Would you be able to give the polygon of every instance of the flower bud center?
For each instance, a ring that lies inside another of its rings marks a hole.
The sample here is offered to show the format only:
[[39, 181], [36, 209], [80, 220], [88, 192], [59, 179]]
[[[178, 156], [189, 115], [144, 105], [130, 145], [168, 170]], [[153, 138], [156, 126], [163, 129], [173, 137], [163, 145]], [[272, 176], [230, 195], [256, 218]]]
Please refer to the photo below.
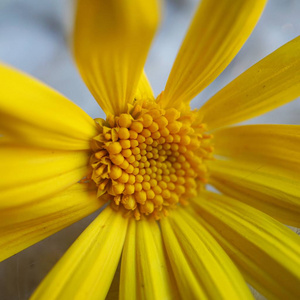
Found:
[[211, 135], [205, 134], [206, 126], [197, 120], [197, 111], [182, 114], [174, 108], [163, 110], [156, 102], [140, 101], [130, 108], [128, 112], [117, 116], [111, 116], [107, 120], [95, 119], [100, 133], [93, 140], [92, 147], [94, 151], [90, 160], [92, 171], [91, 178], [98, 187], [98, 196], [107, 195], [115, 209], [124, 209], [133, 215], [138, 221], [142, 215], [151, 216], [159, 220], [163, 215], [167, 215], [169, 209], [175, 208], [179, 204], [185, 205], [190, 197], [196, 196], [206, 180], [207, 175], [206, 160], [212, 158]]

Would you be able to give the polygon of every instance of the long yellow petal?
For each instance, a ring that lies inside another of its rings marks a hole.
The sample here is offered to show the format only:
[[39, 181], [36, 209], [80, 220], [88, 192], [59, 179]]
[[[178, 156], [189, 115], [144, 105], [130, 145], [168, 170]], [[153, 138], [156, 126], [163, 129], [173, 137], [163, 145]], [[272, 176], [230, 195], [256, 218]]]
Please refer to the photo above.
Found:
[[157, 0], [142, 1], [136, 0], [124, 1], [112, 0], [108, 1], [102, 0], [79, 0], [78, 3], [74, 34], [74, 52], [77, 64], [82, 77], [93, 95], [106, 114], [119, 114], [126, 111], [127, 103], [132, 103], [143, 68], [150, 45], [158, 25], [159, 14], [158, 4]]
[[225, 180], [223, 180], [212, 178], [211, 177], [210, 182], [217, 190], [226, 195], [236, 199], [253, 207], [271, 216], [275, 219], [285, 224], [296, 227], [300, 226], [299, 210], [295, 210], [281, 206], [274, 202], [274, 198], [272, 196], [265, 193], [261, 193], [260, 191], [250, 190], [246, 187], [242, 187], [237, 185], [233, 182], [228, 182]]
[[96, 128], [94, 121], [86, 113], [73, 103], [57, 92], [36, 80], [9, 67], [0, 64], [0, 76], [1, 80], [0, 99], [0, 132], [21, 142], [29, 145], [51, 149], [72, 150], [82, 150], [90, 148], [90, 139], [98, 134]]
[[1, 215], [5, 209], [9, 209], [12, 207], [20, 205], [26, 205], [32, 203], [37, 200], [47, 197], [53, 196], [57, 193], [62, 191], [76, 183], [87, 174], [87, 167], [82, 167], [77, 169], [70, 171], [55, 177], [53, 177], [36, 182], [31, 182], [30, 184], [20, 185], [22, 186], [11, 187], [1, 191], [0, 195]]
[[177, 289], [174, 282], [172, 282], [172, 272], [169, 267], [164, 249], [160, 230], [157, 224], [154, 220], [143, 220], [136, 222], [135, 220], [131, 220], [123, 253], [121, 269], [120, 290], [120, 299], [177, 299]]
[[300, 94], [300, 37], [298, 37], [284, 45], [266, 57], [247, 70], [226, 86], [200, 108], [200, 112], [203, 116], [203, 122], [207, 123], [209, 129], [214, 129], [243, 121], [258, 116], [274, 109], [297, 98]]
[[82, 151], [71, 151], [49, 150], [25, 147], [12, 144], [8, 142], [2, 142], [0, 145], [0, 162], [1, 166], [0, 181], [0, 210], [1, 212], [16, 206], [25, 205], [39, 199], [51, 196], [65, 189], [74, 184], [83, 178], [88, 174], [88, 167], [89, 153]]
[[102, 206], [104, 202], [96, 198], [96, 191], [87, 185], [83, 184], [76, 184], [63, 192], [57, 194], [53, 197], [44, 199], [30, 205], [20, 206], [14, 207], [1, 213], [0, 224], [0, 261], [1, 261], [34, 244], [77, 221], [92, 213]]
[[20, 186], [25, 185], [58, 176], [60, 175], [88, 165], [90, 153], [83, 151], [72, 151], [50, 150], [36, 148], [26, 147], [10, 143], [0, 142], [0, 163], [1, 167], [0, 180], [0, 190], [2, 191], [8, 188], [16, 189]]
[[214, 132], [215, 154], [223, 155], [235, 158], [253, 158], [255, 159], [272, 161], [272, 163], [284, 166], [287, 162], [289, 167], [291, 165], [300, 173], [300, 125], [249, 125], [247, 126], [239, 126], [221, 129]]
[[161, 220], [161, 225], [164, 242], [172, 268], [178, 287], [179, 293], [180, 291], [181, 298], [194, 299], [207, 299], [207, 297], [196, 276], [196, 275], [187, 258], [181, 247], [180, 242], [175, 234], [174, 228], [173, 228], [169, 218]]
[[300, 195], [299, 190], [300, 182], [300, 178], [299, 174], [290, 174], [286, 171], [282, 169], [278, 169], [270, 165], [263, 162], [256, 163], [252, 161], [249, 162], [244, 160], [238, 161], [223, 161], [217, 160], [210, 164], [211, 178], [209, 182], [225, 193], [234, 196], [239, 194], [230, 194], [236, 192], [242, 193], [238, 199], [265, 212], [289, 225], [296, 226], [300, 226]]
[[136, 226], [136, 220], [132, 218], [129, 222], [128, 229], [126, 236], [126, 238], [122, 255], [121, 270], [120, 281], [119, 300], [125, 300], [129, 299], [134, 300], [138, 299], [137, 290], [138, 281], [137, 272], [137, 260], [136, 253], [137, 249]]
[[127, 229], [128, 219], [124, 218], [121, 213], [116, 212], [108, 206], [79, 237], [55, 266], [37, 289], [31, 298], [40, 300], [45, 299], [49, 300], [56, 299], [104, 299], [108, 291], [119, 262], [124, 242]]
[[157, 224], [154, 220], [141, 220], [136, 224], [137, 252], [136, 251], [137, 259], [137, 272], [138, 282], [137, 291], [139, 296], [138, 299], [173, 299], [172, 294], [173, 294], [170, 276], [171, 271], [167, 266], [162, 240], [161, 233]]
[[174, 64], [167, 82], [162, 100], [164, 106], [169, 107], [175, 106], [176, 107], [182, 103], [188, 103], [220, 74], [228, 65], [243, 45], [251, 33], [259, 18], [265, 5], [266, 1], [240, 0], [236, 1], [226, 0], [221, 1], [215, 0], [203, 0], [200, 5], [196, 13], [181, 47]]
[[267, 215], [257, 210], [234, 199], [213, 193], [206, 192], [202, 192], [198, 199], [195, 199], [193, 203], [199, 212], [199, 221], [206, 227], [241, 270], [247, 281], [256, 289], [269, 299], [299, 299], [300, 295], [300, 237], [292, 231]]
[[162, 220], [161, 223], [164, 241], [182, 299], [251, 299], [252, 296], [245, 282], [237, 269], [223, 250], [212, 237], [203, 226], [202, 226], [190, 215], [182, 209], [179, 208], [175, 211], [171, 213], [169, 217]]

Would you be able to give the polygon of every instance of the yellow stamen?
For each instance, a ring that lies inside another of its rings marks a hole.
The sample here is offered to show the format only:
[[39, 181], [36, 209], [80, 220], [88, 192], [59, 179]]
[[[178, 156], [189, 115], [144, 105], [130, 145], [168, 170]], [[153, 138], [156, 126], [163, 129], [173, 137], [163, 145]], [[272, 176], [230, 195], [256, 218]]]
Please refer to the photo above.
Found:
[[121, 114], [119, 118], [119, 125], [120, 127], [129, 128], [132, 123], [132, 117], [131, 119], [130, 115], [126, 114]]
[[121, 152], [122, 151], [122, 147], [120, 143], [118, 142], [113, 142], [109, 144], [107, 148], [107, 149], [110, 154], [117, 154]]
[[211, 144], [212, 135], [205, 134], [206, 124], [194, 123], [196, 111], [182, 114], [174, 108], [164, 110], [155, 102], [140, 101], [133, 106], [132, 110], [115, 117], [111, 117], [106, 121], [97, 122], [99, 133], [93, 142], [93, 148], [95, 152], [91, 157], [91, 166], [93, 170], [90, 178], [98, 185], [99, 196], [105, 193], [110, 197], [113, 208], [118, 209], [122, 208], [138, 220], [143, 216], [152, 217], [157, 219], [167, 215], [169, 209], [174, 209], [178, 204], [186, 205], [189, 198], [195, 196], [207, 179], [206, 159], [211, 159], [213, 148]]

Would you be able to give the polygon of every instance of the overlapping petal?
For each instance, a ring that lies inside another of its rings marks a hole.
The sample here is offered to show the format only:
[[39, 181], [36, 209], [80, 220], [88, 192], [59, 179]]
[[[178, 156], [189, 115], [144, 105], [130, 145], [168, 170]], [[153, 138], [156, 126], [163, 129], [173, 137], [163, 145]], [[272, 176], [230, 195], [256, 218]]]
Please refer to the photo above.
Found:
[[145, 72], [143, 72], [138, 84], [135, 94], [134, 98], [137, 100], [154, 100], [154, 94], [150, 83], [149, 82]]
[[238, 126], [226, 128], [218, 130], [214, 133], [214, 137], [215, 153], [237, 159], [253, 159], [261, 161], [267, 160], [272, 162], [272, 164], [293, 169], [297, 172], [300, 172], [300, 125], [249, 125], [247, 126]]
[[300, 295], [300, 237], [288, 228], [267, 215], [251, 207], [232, 198], [208, 192], [202, 192], [199, 198], [193, 200], [193, 204], [198, 211], [199, 215], [199, 221], [206, 227], [241, 270], [247, 281], [266, 297], [272, 299], [298, 299]]
[[[131, 219], [129, 222], [122, 257], [121, 267], [120, 290], [119, 298], [124, 300], [129, 299], [135, 300], [138, 296], [137, 291], [138, 282], [137, 271], [137, 259], [136, 254], [137, 248], [136, 227], [136, 223], [135, 219]], [[126, 280], [130, 278], [135, 278], [135, 280]]]
[[28, 203], [40, 198], [54, 194], [77, 182], [88, 174], [88, 166], [89, 154], [84, 151], [72, 151], [50, 150], [22, 146], [8, 142], [0, 142], [0, 162], [1, 166], [0, 181], [0, 209], [9, 208]]
[[0, 227], [0, 261], [5, 259], [51, 235], [99, 209], [105, 203], [96, 197], [96, 190], [85, 184], [76, 184], [62, 192], [57, 194], [53, 197], [43, 199], [37, 202], [26, 205], [13, 207], [6, 210], [1, 210]]
[[200, 114], [203, 115], [203, 122], [207, 123], [210, 130], [240, 122], [261, 115], [295, 99], [300, 96], [300, 37], [298, 37], [284, 45], [254, 65], [235, 79], [216, 94], [200, 108]]
[[172, 274], [167, 261], [160, 230], [157, 224], [154, 220], [142, 220], [138, 222], [131, 220], [129, 226], [128, 232], [123, 253], [121, 269], [120, 290], [120, 299], [177, 299], [177, 289], [175, 284], [172, 280]]
[[89, 154], [84, 151], [71, 151], [49, 150], [21, 146], [7, 142], [1, 142], [0, 153], [1, 172], [0, 175], [0, 208], [1, 212], [20, 205], [26, 205], [36, 200], [48, 197], [69, 187], [85, 177], [88, 173], [88, 166]]
[[45, 299], [49, 300], [54, 299], [104, 299], [108, 291], [119, 262], [127, 230], [128, 219], [124, 218], [121, 213], [114, 211], [108, 206], [88, 227], [73, 244], [40, 285], [33, 295], [31, 299]]
[[220, 298], [237, 299], [251, 299], [252, 296], [241, 275], [224, 251], [216, 242], [203, 226], [198, 223], [188, 214], [179, 208], [168, 217], [161, 220], [161, 225], [164, 241], [180, 294], [182, 299], [216, 299]]
[[0, 99], [0, 133], [8, 136], [18, 141], [29, 145], [51, 149], [70, 150], [84, 150], [90, 148], [90, 139], [98, 134], [96, 128], [94, 121], [86, 113], [73, 103], [55, 91], [43, 84], [9, 67], [0, 64], [0, 76], [1, 80]]
[[127, 104], [133, 102], [138, 83], [141, 76], [151, 42], [158, 26], [159, 13], [157, 0], [143, 1], [136, 0], [124, 1], [110, 0], [112, 1], [98, 0], [78, 0], [77, 12], [74, 35], [74, 52], [77, 64], [82, 77], [93, 95], [101, 107], [107, 115], [112, 114], [116, 115], [126, 110]]
[[169, 107], [178, 107], [183, 103], [187, 104], [222, 72], [235, 56], [251, 33], [259, 18], [265, 5], [266, 1], [240, 0], [232, 2], [231, 0], [222, 1], [214, 0], [202, 0], [192, 22], [175, 61], [165, 88], [163, 96], [161, 99], [164, 106]]
[[300, 226], [300, 196], [299, 192], [300, 180], [299, 174], [290, 173], [289, 170], [278, 169], [264, 162], [255, 163], [250, 161], [240, 160], [224, 161], [218, 160], [210, 164], [211, 177], [210, 182], [223, 192], [232, 196], [237, 196], [238, 192], [242, 194], [238, 199], [263, 211], [269, 214], [283, 222], [289, 225], [296, 226]]

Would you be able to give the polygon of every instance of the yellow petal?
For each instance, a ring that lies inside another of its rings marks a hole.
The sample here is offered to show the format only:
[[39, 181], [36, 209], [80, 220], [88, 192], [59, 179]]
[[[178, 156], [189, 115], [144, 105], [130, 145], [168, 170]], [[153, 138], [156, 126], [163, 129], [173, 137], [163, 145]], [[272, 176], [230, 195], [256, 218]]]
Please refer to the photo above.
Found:
[[136, 222], [133, 218], [129, 221], [128, 230], [126, 236], [126, 238], [122, 255], [120, 284], [119, 299], [125, 300], [129, 299], [134, 300], [138, 299], [137, 290], [137, 284], [138, 286], [137, 280], [138, 280], [136, 267], [137, 268], [136, 248], [137, 244], [136, 235]]
[[154, 220], [143, 220], [136, 222], [133, 218], [130, 223], [122, 258], [120, 288], [120, 299], [176, 299], [177, 288], [172, 281], [172, 274], [167, 261], [165, 252], [162, 241], [161, 233], [157, 224]]
[[119, 262], [126, 234], [128, 219], [124, 218], [121, 213], [115, 212], [108, 206], [79, 237], [55, 266], [34, 293], [31, 299], [45, 299], [49, 300], [56, 299], [104, 299], [108, 291]]
[[0, 192], [1, 214], [3, 209], [9, 209], [12, 207], [19, 205], [26, 205], [40, 199], [54, 195], [59, 192], [67, 188], [76, 183], [87, 174], [87, 167], [82, 167], [57, 176], [46, 179], [36, 182], [32, 182], [28, 184], [19, 186], [8, 188]]
[[[217, 160], [210, 164], [210, 170], [211, 174], [210, 183], [214, 185], [219, 189], [225, 193], [234, 196], [240, 196], [238, 199], [267, 213], [288, 225], [296, 226], [300, 226], [300, 195], [299, 193], [300, 179], [299, 175], [290, 174], [286, 171], [282, 169], [278, 169], [270, 165], [263, 162], [256, 163], [252, 161], [239, 160], [233, 161], [223, 161]], [[235, 192], [239, 192], [239, 194], [230, 194]]]
[[134, 98], [138, 100], [144, 99], [145, 100], [147, 99], [154, 100], [154, 94], [151, 86], [149, 82], [145, 72], [143, 72], [138, 84], [136, 93]]
[[93, 95], [106, 114], [119, 114], [126, 111], [127, 103], [132, 103], [143, 68], [150, 45], [158, 25], [158, 4], [157, 0], [142, 1], [136, 0], [124, 1], [110, 0], [112, 1], [96, 0], [78, 0], [77, 12], [74, 35], [74, 52], [77, 64], [82, 77]]
[[71, 150], [82, 150], [90, 148], [89, 142], [91, 138], [97, 135], [97, 132], [94, 121], [82, 110], [63, 96], [38, 81], [11, 68], [0, 64], [0, 76], [1, 80], [0, 99], [0, 122], [1, 134], [7, 135], [20, 142], [30, 145], [52, 149]]
[[0, 261], [1, 261], [30, 246], [92, 213], [103, 205], [103, 201], [97, 199], [95, 190], [84, 184], [76, 184], [62, 192], [57, 194], [53, 197], [43, 199], [30, 205], [18, 206], [1, 212], [0, 225]]
[[1, 166], [0, 179], [0, 211], [20, 205], [24, 205], [33, 201], [44, 197], [48, 197], [67, 188], [80, 180], [88, 174], [88, 166], [89, 154], [84, 151], [70, 151], [48, 150], [33, 148], [28, 148], [4, 142], [0, 144], [0, 162]]
[[300, 172], [300, 125], [249, 125], [247, 126], [239, 126], [217, 130], [214, 134], [215, 153], [235, 158], [249, 158], [258, 159], [261, 161], [266, 160], [270, 161], [274, 164], [283, 166], [287, 163], [288, 166], [294, 167], [296, 171]]
[[300, 295], [300, 237], [292, 231], [267, 215], [251, 207], [233, 199], [213, 193], [206, 192], [202, 192], [198, 199], [193, 202], [199, 213], [199, 220], [212, 234], [240, 269], [248, 282], [269, 299], [299, 299]]
[[[20, 186], [25, 185], [58, 176], [62, 174], [88, 165], [90, 153], [83, 151], [72, 151], [50, 150], [36, 148], [26, 147], [10, 143], [0, 142], [0, 163], [1, 167], [0, 180], [0, 190], [4, 190], [8, 188], [16, 189]], [[78, 178], [79, 181], [82, 178]]]
[[162, 100], [165, 107], [175, 107], [183, 103], [187, 104], [222, 72], [228, 65], [243, 45], [251, 33], [259, 18], [266, 2], [265, 0], [260, 1], [242, 0], [234, 1], [234, 6], [231, 0], [222, 1], [214, 0], [203, 0], [200, 5], [191, 24], [187, 34], [178, 54], [167, 82]]
[[171, 213], [169, 217], [161, 220], [161, 224], [164, 242], [181, 295], [181, 299], [247, 299], [252, 298], [251, 294], [245, 282], [237, 269], [223, 250], [206, 230], [190, 215], [184, 211], [184, 209], [179, 208], [175, 211]]
[[300, 94], [300, 37], [298, 37], [278, 49], [257, 63], [239, 76], [210, 99], [204, 106], [200, 108], [200, 112], [204, 117], [203, 122], [208, 124], [209, 129], [214, 129], [243, 121], [258, 116], [276, 108], [297, 98]]
[[137, 252], [136, 251], [137, 259], [137, 270], [138, 284], [137, 289], [138, 295], [138, 299], [166, 299], [168, 298], [173, 299], [172, 294], [172, 288], [170, 280], [170, 275], [171, 271], [167, 266], [163, 245], [163, 243], [160, 230], [156, 222], [152, 220], [141, 220], [136, 224]]

